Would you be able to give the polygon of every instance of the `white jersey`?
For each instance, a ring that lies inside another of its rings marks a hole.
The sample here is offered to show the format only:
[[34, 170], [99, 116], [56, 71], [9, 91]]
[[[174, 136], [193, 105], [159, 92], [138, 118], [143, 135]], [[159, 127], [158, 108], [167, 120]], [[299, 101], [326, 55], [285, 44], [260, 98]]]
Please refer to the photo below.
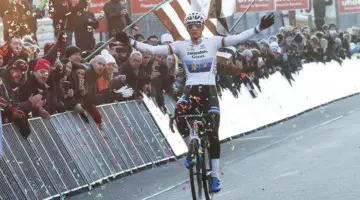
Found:
[[191, 42], [193, 41], [177, 41], [170, 44], [170, 48], [173, 52], [169, 51], [169, 45], [153, 46], [132, 40], [130, 42], [131, 45], [137, 49], [143, 52], [156, 55], [167, 55], [171, 53], [175, 53], [182, 61], [184, 65], [187, 77], [186, 85], [216, 85], [216, 81], [215, 79], [217, 71], [216, 62], [216, 56], [218, 49], [222, 47], [222, 45], [227, 46], [231, 46], [236, 45], [249, 39], [261, 31], [258, 26], [247, 30], [239, 34], [223, 37], [219, 36], [215, 36], [211, 38], [203, 38], [200, 44], [196, 45]]
[[211, 38], [202, 38], [201, 43], [197, 45], [188, 40], [184, 41], [177, 41], [171, 44], [172, 51], [182, 60], [187, 76], [186, 85], [216, 85], [216, 75], [217, 71], [216, 62], [216, 56], [218, 49], [222, 47], [222, 41], [223, 37], [215, 36]]

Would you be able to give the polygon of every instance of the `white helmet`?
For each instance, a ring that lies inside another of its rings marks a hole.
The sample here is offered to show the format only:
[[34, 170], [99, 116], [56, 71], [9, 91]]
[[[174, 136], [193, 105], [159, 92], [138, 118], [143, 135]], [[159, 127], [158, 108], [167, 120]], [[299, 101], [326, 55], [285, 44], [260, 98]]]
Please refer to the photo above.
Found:
[[186, 25], [190, 23], [199, 23], [204, 24], [205, 20], [205, 19], [204, 15], [200, 12], [192, 12], [190, 13], [186, 16], [184, 20], [184, 24]]

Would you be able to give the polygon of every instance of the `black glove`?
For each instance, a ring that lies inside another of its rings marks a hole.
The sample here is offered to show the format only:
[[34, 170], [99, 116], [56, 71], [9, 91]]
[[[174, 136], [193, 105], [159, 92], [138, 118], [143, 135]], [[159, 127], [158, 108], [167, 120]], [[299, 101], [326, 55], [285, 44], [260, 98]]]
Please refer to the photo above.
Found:
[[63, 31], [59, 33], [57, 39], [57, 44], [62, 45], [66, 44], [67, 42], [68, 37], [66, 33]]
[[303, 38], [300, 34], [296, 34], [295, 38], [294, 36], [294, 41], [297, 43], [302, 43], [303, 39]]
[[266, 29], [272, 26], [275, 22], [275, 17], [273, 13], [272, 14], [263, 16], [261, 19], [260, 25], [260, 29], [261, 31]]
[[130, 39], [128, 35], [126, 34], [128, 33], [126, 33], [121, 30], [115, 30], [114, 29], [113, 34], [116, 40], [122, 43], [127, 46], [130, 46]]

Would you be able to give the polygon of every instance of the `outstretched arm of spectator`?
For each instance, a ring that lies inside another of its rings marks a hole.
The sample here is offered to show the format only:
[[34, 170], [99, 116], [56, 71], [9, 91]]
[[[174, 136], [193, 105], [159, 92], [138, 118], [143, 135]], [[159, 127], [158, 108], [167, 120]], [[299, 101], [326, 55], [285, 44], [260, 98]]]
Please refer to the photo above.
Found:
[[48, 60], [51, 64], [54, 64], [57, 58], [58, 51], [63, 52], [65, 52], [64, 51], [66, 47], [67, 37], [65, 32], [60, 32], [57, 38], [57, 40], [55, 44], [43, 58], [44, 59]]

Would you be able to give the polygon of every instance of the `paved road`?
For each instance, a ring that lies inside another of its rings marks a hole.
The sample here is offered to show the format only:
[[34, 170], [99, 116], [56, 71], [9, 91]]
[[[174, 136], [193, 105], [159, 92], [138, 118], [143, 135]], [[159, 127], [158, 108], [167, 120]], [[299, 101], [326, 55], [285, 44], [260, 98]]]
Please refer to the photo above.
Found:
[[[222, 144], [222, 150], [221, 177], [223, 190], [214, 199], [227, 200], [323, 200], [357, 200], [360, 196], [360, 106], [360, 96], [354, 96], [304, 114], [301, 116], [244, 137]], [[73, 200], [77, 199], [138, 200], [186, 200], [191, 199], [190, 192], [190, 186], [187, 180], [188, 173], [182, 165], [184, 159], [105, 184], [90, 191], [69, 198]]]

